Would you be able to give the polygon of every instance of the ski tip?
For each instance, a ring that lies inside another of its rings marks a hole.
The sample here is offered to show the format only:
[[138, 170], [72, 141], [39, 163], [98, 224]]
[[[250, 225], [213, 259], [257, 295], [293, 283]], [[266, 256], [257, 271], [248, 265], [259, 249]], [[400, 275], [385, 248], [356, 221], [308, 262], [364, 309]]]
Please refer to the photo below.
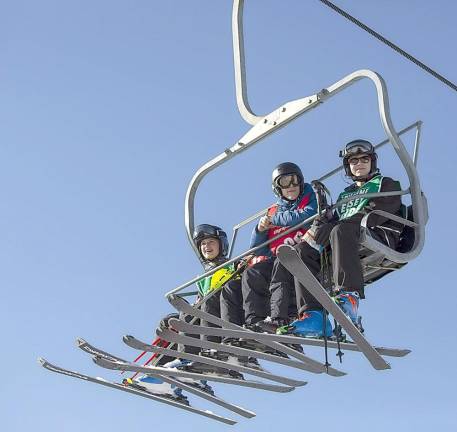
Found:
[[175, 294], [172, 294], [168, 296], [167, 299], [173, 306], [177, 305], [188, 304], [188, 302], [183, 298]]
[[329, 376], [336, 377], [341, 377], [347, 375], [347, 373], [343, 371], [329, 367], [327, 372], [326, 370], [326, 372]]
[[92, 357], [92, 361], [99, 366], [100, 366], [106, 369], [119, 370], [117, 366], [117, 362], [115, 361], [110, 360], [103, 357], [101, 356], [95, 355]]
[[293, 246], [286, 244], [282, 244], [277, 248], [276, 253], [278, 255], [286, 253], [291, 250], [295, 250]]
[[279, 252], [281, 250], [285, 250], [290, 249], [288, 250], [294, 249], [294, 247], [288, 244], [280, 244], [282, 245], [278, 246], [277, 251]]
[[168, 326], [173, 329], [175, 329], [174, 325], [176, 326], [180, 326], [178, 325], [182, 322], [180, 320], [175, 318], [172, 318], [168, 320]]
[[83, 338], [79, 337], [77, 337], [75, 341], [76, 342], [76, 346], [78, 347], [82, 347], [82, 346], [87, 344], [87, 340], [86, 342]]
[[42, 357], [38, 357], [37, 359], [37, 363], [41, 366], [43, 366], [43, 367], [48, 363], [47, 360]]
[[306, 385], [309, 383], [306, 381], [295, 381], [293, 386], [290, 388], [293, 389], [296, 387], [301, 387]]
[[294, 389], [295, 391], [295, 387], [291, 386], [285, 386], [281, 388], [280, 388], [279, 392], [282, 393], [288, 393], [293, 391]]
[[379, 370], [387, 370], [391, 369], [391, 367], [390, 363], [386, 362], [382, 362], [384, 363], [378, 364], [373, 365], [374, 369]]
[[92, 360], [95, 364], [100, 365], [98, 364], [103, 363], [103, 358], [99, 356], [95, 355], [92, 358]]
[[121, 338], [124, 340], [122, 341], [126, 343], [136, 338], [133, 337], [135, 336], [129, 335], [125, 335]]

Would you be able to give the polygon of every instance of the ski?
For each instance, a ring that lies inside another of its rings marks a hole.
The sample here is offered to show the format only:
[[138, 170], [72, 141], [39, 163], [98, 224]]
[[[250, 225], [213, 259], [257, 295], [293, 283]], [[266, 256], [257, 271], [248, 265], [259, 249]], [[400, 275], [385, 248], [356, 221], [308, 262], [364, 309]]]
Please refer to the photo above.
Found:
[[38, 361], [41, 366], [50, 371], [83, 380], [83, 381], [90, 382], [129, 393], [173, 406], [174, 407], [221, 422], [226, 424], [233, 425], [237, 423], [236, 421], [213, 413], [211, 411], [198, 409], [180, 402], [174, 401], [165, 397], [157, 396], [145, 391], [126, 386], [122, 384], [106, 380], [102, 378], [89, 376], [78, 372], [68, 370], [52, 364], [43, 358], [39, 357]]
[[359, 348], [374, 368], [378, 370], [390, 369], [390, 365], [386, 362], [371, 344], [366, 339], [328, 294], [304, 263], [298, 253], [293, 247], [286, 245], [281, 245], [278, 249], [277, 255], [280, 261], [316, 299], [336, 320]]
[[157, 374], [161, 376], [169, 376], [211, 381], [265, 390], [283, 393], [292, 391], [295, 387], [287, 386], [281, 386], [254, 381], [220, 376], [213, 374], [207, 374], [182, 371], [160, 367], [150, 366], [142, 366], [137, 364], [126, 362], [122, 362], [111, 360], [101, 357], [94, 357], [93, 360], [97, 365], [108, 369], [124, 371], [137, 372], [148, 374]]
[[[208, 327], [190, 324], [182, 320], [172, 319], [169, 324], [176, 330], [191, 334], [197, 334], [209, 336], [215, 336], [240, 339], [254, 339], [260, 342], [267, 342], [271, 341], [290, 344], [298, 344], [319, 347], [325, 347], [324, 339], [305, 337], [290, 335], [280, 335], [264, 333], [255, 333], [245, 330], [239, 330], [225, 329], [217, 327]], [[394, 357], [404, 357], [412, 351], [408, 349], [381, 347], [376, 346], [375, 349], [379, 354]], [[360, 352], [360, 348], [352, 341], [340, 341], [339, 345], [342, 350]], [[338, 342], [333, 338], [329, 338], [327, 342], [328, 348], [338, 349]], [[223, 348], [219, 345], [221, 351], [227, 350], [225, 344]]]
[[[202, 356], [179, 351], [166, 348], [156, 347], [149, 345], [137, 340], [132, 336], [127, 336], [123, 339], [129, 346], [136, 345], [135, 348], [142, 350], [149, 350], [152, 352], [157, 352], [162, 353], [168, 356], [185, 359], [196, 362], [203, 363], [219, 368], [227, 370], [228, 369], [241, 373], [245, 373], [263, 378], [286, 385], [294, 387], [305, 385], [306, 382], [293, 379], [273, 374], [268, 372], [239, 365], [227, 364], [226, 362]], [[170, 330], [157, 331], [158, 336], [166, 340], [173, 337], [170, 333], [174, 333]]]
[[[187, 315], [191, 315], [221, 327], [229, 329], [247, 331], [246, 329], [237, 325], [224, 320], [192, 306], [184, 299], [176, 295], [168, 295], [168, 300], [173, 307]], [[276, 350], [302, 361], [308, 368], [307, 371], [315, 373], [323, 373], [325, 372], [334, 377], [338, 377], [346, 375], [346, 373], [331, 367], [327, 368], [324, 364], [313, 359], [289, 347], [276, 342], [262, 341], [262, 343]], [[250, 332], [254, 335], [252, 339], [255, 339], [258, 333]]]
[[[236, 346], [232, 346], [213, 342], [194, 338], [171, 331], [165, 333], [161, 333], [161, 337], [170, 342], [199, 347], [201, 348], [212, 349], [222, 352], [233, 354], [240, 357], [255, 357], [259, 359], [281, 364], [287, 366], [293, 367], [298, 369], [307, 370], [307, 366], [300, 362], [276, 355], [270, 354], [255, 350], [248, 349]], [[171, 319], [169, 322], [170, 326], [178, 331], [185, 332], [192, 334], [197, 333], [198, 335], [199, 326], [194, 325], [175, 319]]]
[[[170, 377], [161, 376], [157, 374], [152, 373], [150, 374], [158, 377], [162, 380], [192, 394], [207, 400], [213, 403], [236, 413], [244, 417], [249, 418], [255, 417], [255, 413], [238, 406], [230, 403], [222, 399], [203, 390]], [[122, 362], [126, 362], [126, 361], [105, 351], [100, 350], [81, 338], [77, 338], [77, 346], [87, 353], [110, 360]]]

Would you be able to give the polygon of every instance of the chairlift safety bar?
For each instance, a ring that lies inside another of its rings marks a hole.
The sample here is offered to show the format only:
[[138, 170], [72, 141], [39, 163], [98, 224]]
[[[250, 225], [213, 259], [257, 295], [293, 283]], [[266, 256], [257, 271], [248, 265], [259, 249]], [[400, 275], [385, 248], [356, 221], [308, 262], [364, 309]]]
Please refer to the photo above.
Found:
[[[204, 273], [179, 286], [171, 291], [165, 294], [165, 297], [175, 294], [192, 285], [200, 280], [213, 274], [219, 270], [239, 260], [248, 255], [252, 254], [258, 250], [266, 246], [277, 239], [307, 224], [310, 224], [319, 215], [316, 214], [280, 233], [272, 238], [257, 246], [249, 249], [235, 257]], [[410, 189], [405, 190], [386, 192], [370, 193], [358, 195], [358, 198], [365, 198], [369, 199], [372, 198], [393, 196], [410, 194]], [[333, 210], [341, 205], [354, 199], [353, 197], [348, 197], [338, 201], [338, 202], [329, 208]], [[401, 222], [407, 225], [416, 227], [418, 224], [402, 218], [398, 218]]]

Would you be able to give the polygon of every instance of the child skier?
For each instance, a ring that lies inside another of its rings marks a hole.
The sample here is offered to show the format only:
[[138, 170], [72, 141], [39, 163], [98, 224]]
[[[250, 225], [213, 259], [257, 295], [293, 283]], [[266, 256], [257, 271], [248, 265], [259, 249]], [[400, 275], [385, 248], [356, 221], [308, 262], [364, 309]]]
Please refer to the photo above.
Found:
[[[302, 227], [275, 240], [271, 243], [258, 251], [256, 256], [251, 260], [251, 266], [243, 273], [242, 283], [243, 306], [246, 326], [260, 325], [268, 326], [269, 322], [264, 321], [267, 316], [288, 318], [297, 314], [295, 298], [294, 279], [275, 257], [277, 247], [284, 243], [291, 244], [297, 244], [308, 228]], [[257, 246], [285, 231], [289, 228], [305, 220], [316, 213], [316, 200], [315, 195], [310, 185], [304, 182], [302, 171], [296, 164], [289, 162], [279, 164], [272, 172], [272, 188], [274, 193], [278, 198], [277, 203], [269, 209], [266, 215], [260, 219], [252, 234], [250, 248]], [[230, 302], [228, 298], [227, 292], [223, 291], [221, 298], [221, 308], [234, 314], [238, 305], [236, 301]], [[221, 317], [230, 320], [230, 314]]]
[[[219, 300], [221, 287], [226, 287], [232, 292], [232, 296], [238, 295], [241, 299], [241, 283], [239, 277], [234, 276], [236, 269], [235, 264], [229, 264], [211, 275], [204, 278], [197, 282], [198, 294], [197, 302], [208, 297], [201, 305], [201, 309], [215, 316], [220, 316], [220, 305]], [[224, 263], [227, 259], [229, 246], [226, 233], [219, 227], [207, 224], [203, 224], [196, 227], [193, 234], [193, 240], [198, 249], [206, 272]], [[144, 375], [134, 380], [133, 385], [143, 387], [153, 394], [164, 395], [179, 401], [183, 401], [182, 389], [166, 383], [156, 377], [148, 375]], [[162, 359], [158, 364], [160, 366], [195, 372], [206, 373], [210, 372], [225, 375], [233, 376], [233, 372], [229, 375], [227, 370], [213, 367], [201, 362], [192, 362], [179, 358], [171, 360], [167, 357]], [[211, 388], [203, 379], [199, 385], [196, 381], [181, 378], [182, 381], [196, 385], [211, 393]], [[182, 351], [194, 354], [204, 351], [192, 346], [182, 346]], [[173, 318], [178, 318], [178, 314], [170, 314], [161, 321], [161, 326], [168, 327], [168, 319]], [[258, 366], [255, 361], [251, 361], [253, 367]], [[213, 325], [203, 321], [201, 325]], [[213, 340], [219, 342], [218, 337]]]
[[[364, 284], [363, 273], [359, 255], [360, 243], [360, 223], [363, 216], [373, 210], [381, 210], [399, 216], [401, 205], [400, 195], [370, 199], [358, 198], [359, 194], [396, 191], [401, 191], [399, 182], [381, 175], [377, 165], [377, 155], [373, 146], [369, 141], [358, 139], [347, 144], [340, 154], [345, 172], [354, 182], [339, 195], [338, 201], [354, 196], [354, 199], [340, 205], [331, 219], [318, 221], [317, 229], [315, 233], [315, 242], [327, 248], [331, 254], [333, 281], [337, 295], [335, 300], [357, 326], [359, 298], [364, 298]], [[302, 285], [296, 284], [297, 303], [299, 318], [290, 324], [287, 329], [292, 333], [303, 336], [319, 337], [324, 335], [323, 308]], [[403, 225], [378, 215], [373, 215], [369, 220], [370, 235], [394, 249], [398, 244]], [[320, 253], [306, 242], [302, 242], [295, 247], [305, 263], [315, 276], [321, 269]], [[326, 335], [331, 336], [331, 325], [327, 319], [326, 326]]]

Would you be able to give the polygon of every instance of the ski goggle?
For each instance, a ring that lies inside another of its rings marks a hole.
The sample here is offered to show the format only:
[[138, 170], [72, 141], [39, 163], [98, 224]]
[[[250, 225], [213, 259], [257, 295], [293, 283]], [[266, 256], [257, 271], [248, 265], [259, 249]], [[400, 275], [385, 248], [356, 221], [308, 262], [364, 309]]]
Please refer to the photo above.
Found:
[[369, 156], [362, 156], [360, 157], [351, 157], [348, 159], [348, 163], [353, 166], [358, 165], [361, 161], [361, 163], [366, 164], [370, 162], [371, 161], [371, 157]]
[[348, 157], [351, 155], [361, 154], [362, 153], [366, 153], [370, 154], [374, 153], [374, 149], [373, 145], [369, 142], [367, 141], [362, 140], [358, 141], [354, 141], [350, 143], [348, 143], [343, 151], [340, 151], [340, 157]]
[[221, 229], [217, 227], [207, 224], [201, 224], [195, 228], [193, 235], [193, 240], [196, 241], [202, 240], [204, 238], [209, 237], [213, 237], [217, 239], [223, 235], [225, 235], [225, 232]]
[[279, 177], [276, 181], [276, 183], [279, 187], [283, 189], [300, 185], [300, 181], [299, 177], [295, 174], [289, 174], [287, 175], [283, 175]]

